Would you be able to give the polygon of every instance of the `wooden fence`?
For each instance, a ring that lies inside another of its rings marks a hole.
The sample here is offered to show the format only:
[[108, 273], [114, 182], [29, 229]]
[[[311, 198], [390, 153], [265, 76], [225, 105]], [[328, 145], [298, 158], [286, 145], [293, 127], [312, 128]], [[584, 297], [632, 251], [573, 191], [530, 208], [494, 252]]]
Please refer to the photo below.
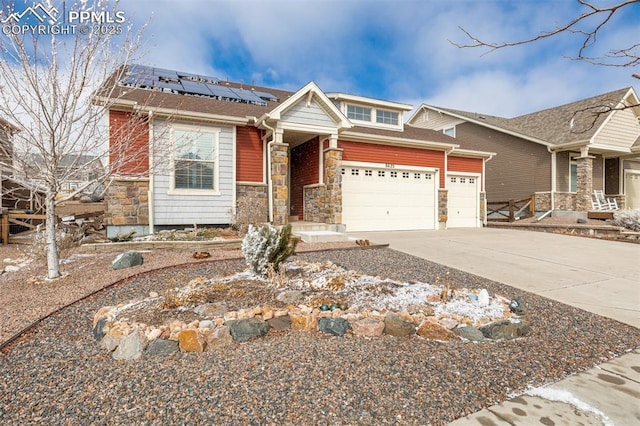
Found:
[[521, 219], [535, 216], [535, 195], [532, 195], [531, 197], [519, 200], [499, 201], [487, 201], [487, 221], [504, 221], [513, 222], [519, 219]]
[[12, 244], [30, 244], [32, 240], [24, 238], [30, 234], [37, 232], [38, 228], [43, 229], [47, 215], [41, 214], [15, 213], [10, 212], [2, 215], [1, 224], [1, 233], [3, 245]]

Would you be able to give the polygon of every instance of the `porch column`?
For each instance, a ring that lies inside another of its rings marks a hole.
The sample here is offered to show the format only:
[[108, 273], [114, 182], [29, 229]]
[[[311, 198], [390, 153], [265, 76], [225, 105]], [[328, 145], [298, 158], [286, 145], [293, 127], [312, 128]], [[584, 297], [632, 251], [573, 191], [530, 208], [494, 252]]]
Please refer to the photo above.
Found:
[[576, 194], [576, 211], [589, 211], [592, 207], [591, 203], [593, 191], [593, 159], [596, 157], [585, 155], [580, 157], [576, 158], [577, 171]]
[[289, 161], [289, 148], [288, 144], [282, 143], [273, 143], [269, 154], [271, 158], [272, 202], [273, 210], [273, 224], [277, 226], [286, 224], [288, 221], [288, 200], [289, 196], [288, 185]]
[[331, 224], [340, 224], [342, 221], [342, 188], [341, 183], [342, 149], [330, 147], [324, 150], [325, 181], [326, 189], [326, 209], [325, 222]]

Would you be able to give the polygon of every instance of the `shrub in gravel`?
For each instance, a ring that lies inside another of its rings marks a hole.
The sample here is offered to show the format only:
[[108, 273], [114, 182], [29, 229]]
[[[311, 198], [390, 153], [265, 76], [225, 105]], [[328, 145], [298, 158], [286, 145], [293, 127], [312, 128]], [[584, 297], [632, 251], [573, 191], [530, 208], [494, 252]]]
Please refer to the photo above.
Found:
[[279, 229], [271, 225], [263, 226], [258, 226], [250, 225], [247, 233], [242, 243], [242, 252], [246, 262], [255, 273], [266, 277], [270, 267], [277, 271], [282, 263], [287, 260], [290, 256], [295, 255], [295, 250], [298, 240], [291, 237], [291, 225], [289, 224]]
[[636, 209], [632, 210], [627, 210], [615, 211], [614, 216], [613, 223], [618, 226], [624, 227], [633, 231], [640, 232], [640, 209]]

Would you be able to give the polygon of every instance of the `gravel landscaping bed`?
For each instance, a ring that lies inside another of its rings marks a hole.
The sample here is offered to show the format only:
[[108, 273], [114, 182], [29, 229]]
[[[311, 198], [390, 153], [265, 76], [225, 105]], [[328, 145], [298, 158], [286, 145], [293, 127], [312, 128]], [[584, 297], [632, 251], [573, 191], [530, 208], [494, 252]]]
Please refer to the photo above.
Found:
[[402, 338], [383, 336], [373, 339], [355, 337], [349, 334], [341, 338], [305, 332], [269, 333], [266, 337], [198, 353], [177, 353], [169, 357], [147, 357], [134, 361], [115, 361], [91, 337], [93, 314], [101, 307], [165, 290], [169, 284], [183, 285], [194, 277], [228, 275], [245, 268], [240, 260], [201, 263], [144, 274], [125, 281], [58, 312], [6, 348], [0, 359], [0, 424], [421, 424], [443, 424], [504, 400], [531, 387], [537, 387], [591, 367], [640, 346], [640, 330], [593, 314], [389, 249], [322, 251], [297, 256], [310, 261], [331, 261], [343, 267], [398, 280], [431, 282], [449, 272], [450, 279], [461, 287], [480, 289], [510, 297], [520, 296], [525, 302], [530, 329], [526, 336], [515, 340], [480, 343], [457, 341], [439, 342], [418, 337]]

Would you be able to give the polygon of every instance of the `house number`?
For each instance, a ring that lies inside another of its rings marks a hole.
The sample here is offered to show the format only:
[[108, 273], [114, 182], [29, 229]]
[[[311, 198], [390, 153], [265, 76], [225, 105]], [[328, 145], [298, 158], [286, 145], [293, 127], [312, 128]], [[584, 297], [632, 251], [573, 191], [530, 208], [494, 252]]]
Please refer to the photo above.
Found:
[[387, 169], [391, 169], [395, 168], [395, 165], [393, 164], [386, 163], [385, 166]]

